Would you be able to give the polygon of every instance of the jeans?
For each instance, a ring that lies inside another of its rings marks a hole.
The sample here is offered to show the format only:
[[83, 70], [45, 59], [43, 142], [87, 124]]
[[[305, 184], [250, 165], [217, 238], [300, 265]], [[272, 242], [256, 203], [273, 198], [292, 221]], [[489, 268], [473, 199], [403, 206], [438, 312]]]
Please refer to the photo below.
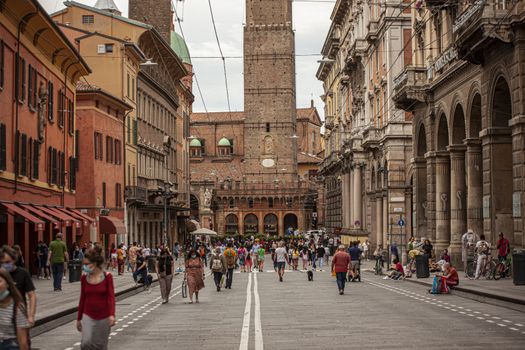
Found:
[[214, 278], [214, 280], [216, 287], [220, 287], [220, 284], [223, 273], [221, 272], [213, 272]]
[[0, 340], [0, 350], [19, 350], [19, 346], [15, 337], [14, 339], [12, 339]]
[[344, 291], [346, 279], [346, 272], [336, 272], [336, 277], [338, 288], [339, 290], [343, 290]]
[[149, 281], [147, 277], [147, 270], [148, 269], [144, 268], [140, 270], [136, 270], [133, 274], [133, 278], [136, 283], [137, 281], [137, 277], [140, 276], [141, 276], [144, 281], [145, 286], [149, 286]]
[[231, 288], [232, 285], [233, 275], [234, 268], [228, 268], [226, 274], [226, 286], [227, 288]]
[[321, 270], [323, 266], [323, 262], [324, 258], [322, 257], [321, 257], [319, 258], [318, 259], [318, 265]]
[[55, 290], [61, 290], [62, 278], [63, 278], [64, 270], [64, 263], [52, 263], [51, 265], [53, 277], [53, 286]]
[[316, 254], [312, 254], [311, 258], [313, 270], [314, 269], [316, 268]]

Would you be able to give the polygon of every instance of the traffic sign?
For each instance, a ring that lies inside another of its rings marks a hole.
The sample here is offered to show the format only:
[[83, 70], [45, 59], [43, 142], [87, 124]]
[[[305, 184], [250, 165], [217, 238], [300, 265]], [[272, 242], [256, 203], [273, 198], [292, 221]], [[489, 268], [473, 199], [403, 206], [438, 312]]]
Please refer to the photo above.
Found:
[[398, 224], [398, 225], [402, 227], [405, 226], [405, 221], [403, 219], [399, 219]]

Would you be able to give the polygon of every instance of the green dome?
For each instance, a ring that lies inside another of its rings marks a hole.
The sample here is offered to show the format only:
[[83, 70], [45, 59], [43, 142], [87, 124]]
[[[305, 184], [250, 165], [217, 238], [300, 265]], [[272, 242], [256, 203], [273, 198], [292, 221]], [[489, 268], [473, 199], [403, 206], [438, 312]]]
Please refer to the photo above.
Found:
[[195, 138], [196, 139], [192, 139], [190, 143], [190, 147], [202, 147], [202, 145], [199, 139]]
[[171, 47], [175, 53], [179, 56], [184, 63], [192, 65], [191, 60], [191, 59], [188, 48], [184, 40], [179, 34], [172, 30], [171, 35]]
[[224, 137], [219, 141], [218, 146], [229, 146], [230, 148], [231, 144], [230, 141], [226, 138]]

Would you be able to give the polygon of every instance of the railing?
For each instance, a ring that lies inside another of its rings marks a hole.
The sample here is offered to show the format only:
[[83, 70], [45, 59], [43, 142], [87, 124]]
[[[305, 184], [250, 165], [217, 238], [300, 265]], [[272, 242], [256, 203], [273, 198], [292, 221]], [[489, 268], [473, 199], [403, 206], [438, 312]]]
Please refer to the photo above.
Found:
[[273, 195], [288, 195], [290, 196], [303, 195], [313, 191], [317, 191], [316, 184], [310, 181], [281, 181], [283, 182], [261, 183], [242, 183], [240, 188], [220, 188], [216, 190], [217, 196], [229, 196], [234, 195], [253, 196], [257, 195], [262, 196], [270, 193]]
[[147, 200], [147, 189], [142, 187], [136, 186], [126, 186], [125, 189], [125, 197], [127, 201], [133, 201], [146, 202]]

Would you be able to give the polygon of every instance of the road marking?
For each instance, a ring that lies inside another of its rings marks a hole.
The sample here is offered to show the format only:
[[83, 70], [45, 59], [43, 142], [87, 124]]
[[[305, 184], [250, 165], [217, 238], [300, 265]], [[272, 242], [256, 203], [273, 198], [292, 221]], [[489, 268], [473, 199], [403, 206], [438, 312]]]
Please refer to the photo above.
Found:
[[72, 344], [75, 346], [80, 346], [81, 344], [81, 342], [77, 342], [77, 343]]
[[260, 304], [260, 300], [258, 290], [258, 284], [257, 273], [254, 276], [254, 292], [255, 310], [254, 317], [255, 317], [254, 321], [255, 329], [255, 350], [263, 350], [264, 347], [262, 330], [261, 319]]
[[491, 323], [496, 323], [492, 320], [486, 320], [486, 322]]
[[519, 331], [517, 328], [509, 327], [509, 329], [515, 331]]
[[516, 323], [515, 326], [522, 327], [523, 325], [519, 323]]
[[246, 296], [246, 301], [244, 315], [243, 324], [241, 334], [241, 339], [240, 343], [239, 350], [248, 350], [249, 334], [250, 324], [251, 302], [251, 294], [252, 274], [249, 274]]

